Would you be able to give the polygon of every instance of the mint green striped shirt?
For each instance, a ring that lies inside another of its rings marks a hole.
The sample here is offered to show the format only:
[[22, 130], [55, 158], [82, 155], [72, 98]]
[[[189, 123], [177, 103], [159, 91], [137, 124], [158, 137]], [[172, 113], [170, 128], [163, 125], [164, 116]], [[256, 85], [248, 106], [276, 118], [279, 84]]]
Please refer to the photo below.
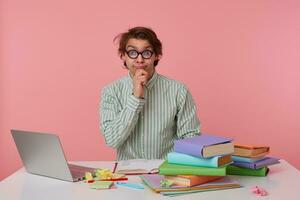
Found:
[[151, 159], [163, 159], [167, 157], [167, 154], [173, 150], [174, 140], [181, 138], [189, 137], [200, 134], [200, 123], [197, 116], [196, 107], [189, 91], [183, 84], [154, 72], [153, 76], [148, 82], [145, 88], [144, 95], [144, 100], [133, 96], [133, 82], [130, 75], [124, 77], [104, 87], [101, 94], [100, 113], [100, 123], [101, 131], [104, 136], [107, 145], [117, 149], [117, 160], [138, 159], [138, 158]]

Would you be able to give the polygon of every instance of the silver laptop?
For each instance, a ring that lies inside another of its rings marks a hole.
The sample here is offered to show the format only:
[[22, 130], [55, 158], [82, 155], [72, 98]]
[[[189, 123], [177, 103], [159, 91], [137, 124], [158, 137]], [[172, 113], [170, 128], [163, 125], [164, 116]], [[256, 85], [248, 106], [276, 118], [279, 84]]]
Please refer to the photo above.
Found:
[[30, 131], [16, 130], [11, 130], [12, 135], [25, 168], [27, 172], [34, 174], [45, 176], [62, 180], [74, 182], [77, 181], [82, 180], [84, 176], [86, 171], [92, 172], [96, 169], [92, 168], [86, 167], [76, 165], [68, 164], [66, 159], [58, 136], [53, 134], [34, 132]]

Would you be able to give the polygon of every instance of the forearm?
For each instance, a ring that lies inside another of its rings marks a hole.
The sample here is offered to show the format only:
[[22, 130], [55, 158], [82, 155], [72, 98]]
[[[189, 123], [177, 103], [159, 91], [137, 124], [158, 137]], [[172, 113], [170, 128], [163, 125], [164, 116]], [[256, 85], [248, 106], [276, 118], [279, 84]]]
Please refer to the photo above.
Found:
[[200, 122], [197, 116], [197, 111], [196, 106], [191, 95], [187, 90], [186, 92], [181, 95], [180, 102], [181, 102], [180, 109], [177, 116], [177, 137], [180, 138], [185, 138], [194, 136], [200, 134]]
[[113, 112], [109, 104], [108, 107], [104, 101], [101, 105], [101, 129], [105, 139], [107, 145], [112, 147], [117, 148], [123, 144], [130, 135], [135, 127], [137, 123], [139, 117], [139, 113], [140, 113], [144, 105], [144, 100], [135, 97], [131, 95], [128, 100], [124, 108], [119, 112]]

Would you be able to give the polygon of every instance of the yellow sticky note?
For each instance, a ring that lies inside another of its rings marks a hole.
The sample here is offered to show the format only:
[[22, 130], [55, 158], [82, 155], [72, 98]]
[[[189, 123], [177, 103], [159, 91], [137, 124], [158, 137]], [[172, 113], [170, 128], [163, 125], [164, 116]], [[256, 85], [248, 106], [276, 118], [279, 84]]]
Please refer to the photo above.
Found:
[[113, 174], [111, 170], [107, 169], [97, 169], [95, 173], [96, 177], [100, 179], [100, 180], [103, 179], [111, 179], [113, 176]]
[[93, 178], [92, 173], [88, 172], [85, 172], [85, 180], [89, 181], [92, 180], [93, 180]]

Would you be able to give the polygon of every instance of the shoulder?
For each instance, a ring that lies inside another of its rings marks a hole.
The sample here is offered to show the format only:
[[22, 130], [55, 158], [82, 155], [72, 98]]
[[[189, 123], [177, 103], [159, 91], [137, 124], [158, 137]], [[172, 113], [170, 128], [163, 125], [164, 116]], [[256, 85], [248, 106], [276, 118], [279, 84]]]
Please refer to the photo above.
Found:
[[121, 78], [114, 81], [106, 85], [102, 88], [102, 94], [105, 93], [115, 93], [119, 91], [121, 91], [126, 87], [127, 87], [130, 82], [129, 77], [130, 76], [125, 76], [121, 77]]
[[158, 74], [158, 80], [161, 85], [165, 86], [170, 89], [174, 89], [178, 91], [183, 91], [183, 92], [188, 90], [187, 86], [183, 83], [179, 81], [168, 77], [160, 74]]

